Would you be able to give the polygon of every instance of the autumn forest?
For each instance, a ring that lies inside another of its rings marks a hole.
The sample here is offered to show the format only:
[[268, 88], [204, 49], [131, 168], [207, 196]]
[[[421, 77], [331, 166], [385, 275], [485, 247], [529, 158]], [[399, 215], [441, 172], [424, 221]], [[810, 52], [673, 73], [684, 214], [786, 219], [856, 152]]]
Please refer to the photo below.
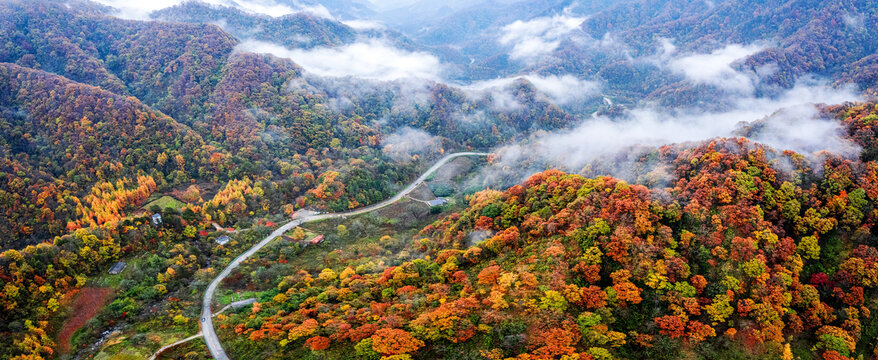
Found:
[[878, 87], [878, 6], [871, 1], [505, 0], [499, 1], [361, 0], [167, 1], [160, 5], [128, 0], [0, 0], [0, 359], [350, 359], [354, 360], [499, 359], [878, 359]]

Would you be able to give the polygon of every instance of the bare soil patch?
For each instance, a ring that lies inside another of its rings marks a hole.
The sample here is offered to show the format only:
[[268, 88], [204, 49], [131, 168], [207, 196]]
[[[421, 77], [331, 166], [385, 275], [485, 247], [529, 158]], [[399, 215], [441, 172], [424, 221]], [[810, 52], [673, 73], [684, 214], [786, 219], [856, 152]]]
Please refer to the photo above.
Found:
[[63, 326], [58, 335], [58, 344], [59, 350], [62, 354], [70, 351], [70, 342], [72, 335], [98, 313], [105, 304], [113, 291], [111, 288], [103, 288], [87, 287], [81, 289], [73, 303], [72, 308], [72, 315]]

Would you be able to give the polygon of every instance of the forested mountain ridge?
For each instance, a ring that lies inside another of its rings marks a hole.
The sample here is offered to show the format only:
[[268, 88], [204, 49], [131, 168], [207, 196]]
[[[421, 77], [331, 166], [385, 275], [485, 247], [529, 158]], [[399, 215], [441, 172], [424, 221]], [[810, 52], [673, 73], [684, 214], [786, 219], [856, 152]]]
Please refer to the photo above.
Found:
[[586, 178], [553, 170], [539, 173], [505, 191], [486, 190], [471, 197], [469, 208], [426, 227], [408, 243], [407, 250], [421, 252], [424, 257], [376, 269], [365, 254], [344, 253], [315, 277], [307, 272], [292, 273], [266, 286], [266, 300], [249, 312], [230, 315], [224, 327], [229, 342], [246, 335], [257, 347], [245, 351], [294, 351], [297, 356], [308, 356], [309, 352], [340, 358], [355, 352], [358, 358], [401, 357], [515, 359], [714, 358], [803, 358], [844, 359], [872, 355], [877, 344], [874, 295], [877, 251], [870, 233], [878, 221], [874, 183], [878, 168], [873, 158], [875, 141], [862, 135], [874, 131], [875, 104], [841, 106], [829, 110], [847, 124], [849, 136], [864, 146], [863, 160], [848, 160], [831, 155], [811, 161], [794, 152], [779, 152], [741, 138], [717, 139], [705, 143], [662, 147], [651, 156], [670, 166], [675, 180], [666, 189], [632, 185], [610, 177]]
[[245, 13], [237, 9], [222, 7], [217, 7], [195, 1], [191, 1], [172, 7], [154, 12], [150, 15], [156, 19], [184, 23], [197, 23], [202, 24], [219, 23], [229, 32], [240, 38], [255, 38], [283, 45], [292, 48], [309, 48], [319, 46], [337, 46], [353, 42], [357, 34], [356, 30], [335, 21], [303, 13], [298, 13], [276, 18]]
[[[878, 10], [873, 2], [856, 0], [835, 2], [794, 0], [790, 1], [730, 1], [718, 2], [696, 1], [637, 1], [621, 2], [586, 19], [580, 28], [595, 39], [608, 37], [621, 44], [632, 54], [642, 56], [661, 52], [661, 40], [669, 40], [682, 52], [706, 53], [728, 44], [757, 44], [764, 47], [754, 54], [748, 54], [738, 67], [754, 71], [763, 68], [772, 70], [759, 78], [767, 86], [791, 87], [803, 76], [821, 76], [843, 83], [852, 81], [865, 91], [874, 93], [874, 83], [863, 78], [872, 71], [862, 65], [870, 65], [872, 56], [878, 48], [878, 40], [867, 31], [878, 23]], [[583, 69], [606, 67], [604, 78], [611, 82], [630, 80], [620, 77], [609, 77], [612, 73], [608, 69], [621, 67], [628, 72], [635, 68], [635, 64], [627, 64], [625, 59], [617, 55], [609, 58], [591, 57], [582, 60]], [[564, 58], [577, 63], [574, 43], [569, 50], [559, 49]], [[647, 95], [658, 99], [662, 93], [654, 92]], [[665, 88], [661, 92], [669, 92], [674, 90]], [[854, 65], [859, 71], [852, 72]]]
[[[193, 87], [185, 82], [196, 82], [208, 92], [209, 87], [201, 83], [210, 79], [206, 73], [218, 67], [236, 44], [236, 40], [215, 26], [140, 22], [117, 19], [99, 13], [83, 11], [80, 6], [68, 7], [51, 1], [7, 1], [0, 8], [4, 30], [0, 39], [5, 45], [0, 60], [56, 73], [77, 81], [104, 88], [122, 95], [135, 95], [151, 106], [163, 101], [173, 103], [155, 107], [175, 117], [179, 116], [171, 105], [175, 102], [188, 101], [192, 94], [169, 93], [172, 88], [179, 90]], [[43, 36], [47, 30], [52, 36]]]
[[231, 7], [211, 5], [197, 1], [188, 1], [172, 7], [156, 11], [150, 14], [152, 19], [167, 21], [200, 24], [216, 24], [239, 39], [262, 41], [292, 49], [333, 48], [350, 45], [363, 40], [384, 41], [404, 50], [429, 52], [458, 67], [465, 68], [469, 62], [454, 46], [432, 46], [428, 43], [417, 42], [396, 31], [387, 28], [380, 24], [367, 22], [363, 27], [355, 28], [335, 18], [329, 19], [311, 13], [301, 12], [278, 17], [273, 17], [257, 14], [247, 13]]
[[[500, 2], [484, 2], [448, 15], [427, 26], [423, 33], [412, 29], [407, 35], [430, 44], [451, 44], [475, 62], [467, 68], [469, 79], [486, 79], [532, 73], [600, 79], [605, 85], [604, 92], [624, 104], [636, 104], [646, 100], [679, 107], [698, 101], [703, 105], [719, 101], [718, 90], [689, 82], [662, 62], [674, 59], [661, 57], [709, 54], [720, 50], [732, 43], [753, 47], [734, 68], [754, 77], [759, 93], [768, 96], [810, 77], [821, 77], [840, 85], [851, 82], [867, 93], [874, 93], [873, 58], [878, 45], [868, 29], [874, 27], [878, 17], [873, 3], [857, 0], [834, 2], [800, 0], [778, 1], [632, 1], [588, 2], [549, 1], [516, 3]], [[538, 52], [545, 46], [552, 51], [541, 56], [514, 56], [505, 40], [521, 36], [521, 47], [530, 46]], [[582, 21], [574, 30], [558, 25], [567, 21]]]
[[2, 134], [4, 161], [15, 165], [16, 170], [7, 172], [3, 190], [6, 212], [4, 228], [7, 241], [23, 238], [44, 239], [67, 232], [68, 222], [77, 223], [78, 215], [75, 211], [80, 205], [79, 196], [97, 182], [149, 174], [178, 186], [207, 171], [208, 160], [217, 150], [208, 147], [199, 135], [189, 128], [129, 97], [118, 95], [99, 88], [74, 82], [59, 76], [6, 63], [0, 63], [0, 106], [5, 128]]
[[[428, 85], [429, 102], [414, 106], [396, 99], [401, 95], [375, 88], [373, 98], [354, 98], [358, 103], [348, 113], [340, 114], [330, 107], [331, 96], [339, 96], [309, 84], [301, 69], [289, 60], [234, 50], [239, 41], [215, 25], [133, 21], [104, 16], [101, 8], [69, 7], [50, 1], [11, 1], [0, 4], [0, 25], [10, 31], [1, 32], [0, 60], [20, 65], [3, 65], [10, 74], [2, 79], [9, 92], [3, 95], [10, 158], [28, 153], [28, 160], [16, 159], [24, 174], [39, 180], [51, 174], [73, 198], [82, 198], [99, 181], [136, 178], [138, 169], [153, 177], [160, 189], [178, 188], [188, 182], [223, 183], [229, 179], [283, 176], [275, 182], [282, 196], [270, 198], [275, 205], [289, 204], [327, 206], [340, 209], [381, 200], [391, 184], [403, 179], [411, 170], [407, 164], [392, 164], [383, 154], [382, 138], [401, 128], [423, 129], [440, 140], [432, 151], [445, 148], [487, 147], [529, 131], [561, 128], [575, 119], [536, 94], [532, 87], [521, 86], [516, 100], [535, 107], [495, 111], [489, 100], [472, 99], [462, 91], [440, 84]], [[5, 241], [36, 240], [64, 234], [67, 225], [81, 223], [72, 206], [41, 202], [19, 185], [9, 187], [9, 210], [17, 225]], [[328, 197], [308, 192], [324, 173], [339, 173], [343, 182], [370, 182], [375, 192], [355, 193], [358, 185]], [[144, 125], [120, 115], [132, 111], [152, 119]], [[85, 121], [99, 126], [95, 135], [77, 135]], [[41, 219], [31, 206], [37, 204], [47, 212]], [[384, 174], [388, 166], [398, 169], [391, 175]], [[467, 121], [464, 116], [478, 116], [480, 121]], [[351, 158], [371, 159], [363, 162], [348, 162]], [[114, 131], [132, 138], [113, 137]], [[67, 80], [41, 71], [64, 75]]]
[[[140, 1], [100, 0], [120, 6], [119, 10], [82, 0], [0, 0], [0, 340], [0, 357], [21, 360], [88, 358], [147, 358], [164, 346], [198, 333], [207, 283], [220, 283], [208, 314], [238, 299], [255, 298], [257, 302], [216, 315], [217, 335], [232, 358], [403, 360], [415, 358], [608, 360], [649, 358], [852, 359], [878, 357], [876, 309], [878, 202], [878, 105], [866, 96], [876, 94], [878, 6], [862, 0], [677, 1], [601, 0], [391, 1], [412, 16], [383, 24], [366, 3], [330, 0], [178, 1], [161, 11]], [[311, 211], [340, 213], [389, 199], [439, 157], [459, 151], [492, 153], [485, 159], [459, 158], [447, 163], [401, 200], [380, 210], [303, 224], [271, 240], [279, 225]], [[210, 354], [198, 338], [157, 357], [206, 359]], [[229, 273], [216, 277], [252, 245], [272, 241]], [[94, 311], [84, 327], [69, 316], [90, 305]], [[121, 274], [106, 271], [120, 259], [129, 266]], [[104, 296], [83, 306], [91, 293]]]

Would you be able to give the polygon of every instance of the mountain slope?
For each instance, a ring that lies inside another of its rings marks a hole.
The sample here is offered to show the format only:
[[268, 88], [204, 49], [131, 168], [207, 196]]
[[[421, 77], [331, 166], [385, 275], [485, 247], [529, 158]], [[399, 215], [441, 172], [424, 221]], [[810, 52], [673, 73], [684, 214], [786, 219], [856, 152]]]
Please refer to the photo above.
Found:
[[[829, 2], [805, 0], [731, 2], [697, 2], [666, 0], [625, 2], [592, 16], [583, 23], [582, 29], [593, 37], [599, 39], [609, 34], [629, 46], [635, 54], [646, 55], [655, 51], [661, 38], [672, 39], [680, 50], [686, 52], [707, 52], [727, 44], [749, 44], [761, 42], [766, 45], [764, 49], [748, 57], [742, 66], [751, 69], [767, 66], [776, 66], [776, 71], [762, 80], [769, 84], [791, 87], [800, 76], [810, 74], [839, 79], [844, 68], [878, 51], [878, 40], [866, 30], [878, 24], [878, 9], [873, 2], [856, 0]], [[864, 89], [875, 84], [859, 83]]]
[[[0, 61], [14, 63], [55, 73], [79, 82], [101, 87], [121, 95], [131, 95], [177, 119], [191, 124], [191, 120], [203, 104], [217, 80], [214, 76], [237, 43], [235, 39], [215, 26], [209, 25], [128, 21], [66, 7], [55, 2], [14, 0], [0, 4], [0, 26], [9, 30], [0, 33], [0, 43], [6, 44], [0, 55]], [[47, 31], [51, 36], [43, 36]]]
[[[3, 93], [4, 138], [11, 222], [7, 222], [10, 243], [34, 242], [64, 233], [66, 226], [90, 225], [95, 205], [84, 199], [106, 183], [125, 182], [114, 189], [136, 186], [138, 175], [152, 176], [159, 190], [168, 190], [193, 181], [219, 185], [232, 178], [270, 178], [281, 174], [270, 202], [340, 208], [379, 200], [415, 169], [410, 154], [392, 158], [385, 155], [382, 138], [412, 126], [432, 132], [418, 134], [436, 143], [427, 150], [491, 146], [525, 131], [562, 127], [574, 119], [538, 96], [532, 87], [518, 93], [520, 102], [535, 105], [507, 112], [486, 111], [491, 105], [439, 84], [426, 91], [429, 102], [414, 107], [408, 102], [395, 105], [394, 94], [376, 87], [376, 96], [356, 105], [365, 110], [340, 114], [333, 107], [330, 93], [309, 85], [300, 68], [287, 59], [233, 51], [238, 41], [215, 25], [128, 21], [45, 1], [28, 2], [12, 1], [0, 4], [2, 26], [17, 30], [0, 33], [0, 41], [8, 44], [0, 56], [19, 65], [4, 64]], [[369, 192], [356, 192], [356, 185], [331, 195], [308, 193], [325, 172], [338, 181], [372, 184]], [[53, 201], [46, 202], [36, 187], [53, 187]], [[378, 122], [393, 111], [404, 110], [390, 121]], [[77, 56], [58, 56], [60, 45]], [[54, 192], [64, 193], [71, 198], [62, 203]], [[469, 122], [470, 116], [478, 116], [488, 121]], [[370, 102], [388, 95], [386, 102]], [[118, 215], [132, 209], [110, 211]]]
[[[487, 190], [471, 196], [468, 209], [437, 221], [412, 238], [406, 251], [419, 252], [410, 260], [393, 263], [373, 262], [369, 255], [343, 249], [315, 275], [304, 271], [281, 273], [274, 282], [260, 286], [263, 301], [251, 311], [230, 315], [224, 323], [225, 338], [236, 344], [239, 357], [250, 353], [340, 357], [353, 352], [361, 357], [565, 359], [781, 358], [819, 356], [828, 359], [844, 359], [871, 354], [876, 346], [873, 296], [878, 292], [878, 252], [869, 234], [878, 223], [875, 184], [878, 164], [871, 160], [848, 160], [830, 155], [812, 162], [793, 152], [781, 153], [744, 139], [735, 138], [663, 147], [644, 159], [669, 166], [673, 180], [668, 188], [649, 188], [608, 177], [586, 178], [550, 169], [504, 191]], [[874, 129], [875, 104], [835, 107], [829, 111], [845, 121], [851, 136], [873, 154], [875, 141], [860, 136]], [[394, 243], [389, 235], [380, 243]]]
[[3, 193], [13, 203], [7, 208], [9, 223], [5, 224], [6, 241], [29, 239], [44, 239], [62, 233], [69, 222], [76, 223], [79, 218], [78, 199], [96, 183], [109, 179], [135, 178], [139, 175], [153, 175], [162, 183], [166, 179], [173, 185], [182, 184], [206, 169], [209, 157], [220, 151], [207, 147], [201, 137], [191, 129], [144, 105], [134, 98], [126, 97], [88, 85], [73, 82], [60, 76], [7, 63], [0, 63], [0, 108], [2, 112], [2, 160], [17, 171], [8, 171]]
[[193, 1], [153, 12], [150, 17], [161, 20], [183, 23], [208, 24], [212, 23], [219, 24], [227, 31], [241, 39], [254, 38], [275, 43], [291, 48], [309, 48], [321, 46], [337, 46], [353, 42], [356, 36], [355, 30], [338, 22], [303, 13], [290, 14], [277, 18], [245, 13], [237, 9], [211, 5]]

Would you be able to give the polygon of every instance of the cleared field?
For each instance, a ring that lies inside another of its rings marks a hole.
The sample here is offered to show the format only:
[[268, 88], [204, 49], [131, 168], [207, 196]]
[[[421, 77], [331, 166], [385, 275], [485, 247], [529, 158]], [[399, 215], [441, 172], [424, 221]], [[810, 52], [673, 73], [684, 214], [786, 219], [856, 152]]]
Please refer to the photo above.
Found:
[[186, 204], [170, 196], [162, 196], [162, 197], [150, 202], [146, 204], [141, 208], [149, 210], [153, 205], [157, 205], [163, 210], [168, 207], [176, 209], [180, 209], [182, 207], [186, 205]]

